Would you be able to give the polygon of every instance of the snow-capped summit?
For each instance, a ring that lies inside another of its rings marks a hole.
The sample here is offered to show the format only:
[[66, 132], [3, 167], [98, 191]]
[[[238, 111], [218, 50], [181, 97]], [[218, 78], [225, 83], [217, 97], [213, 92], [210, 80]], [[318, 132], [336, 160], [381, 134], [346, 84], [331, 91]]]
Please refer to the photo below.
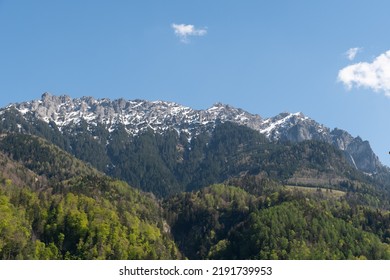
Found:
[[296, 113], [282, 113], [274, 117], [264, 119], [259, 116], [225, 104], [217, 103], [205, 110], [197, 110], [171, 102], [162, 101], [130, 100], [121, 99], [111, 100], [106, 98], [102, 99], [96, 99], [92, 97], [72, 98], [66, 95], [56, 96], [45, 92], [40, 99], [22, 103], [12, 104], [0, 110], [0, 114], [6, 110], [16, 109], [27, 121], [29, 117], [37, 118], [46, 122], [54, 122], [59, 129], [71, 128], [83, 121], [90, 127], [102, 124], [110, 133], [121, 126], [131, 135], [136, 135], [147, 130], [152, 130], [159, 134], [169, 130], [175, 130], [179, 133], [186, 133], [190, 139], [201, 131], [212, 131], [218, 122], [233, 122], [237, 124], [247, 126], [262, 133], [272, 141], [281, 141], [298, 142], [306, 140], [317, 140], [332, 144], [345, 153], [347, 159], [357, 168], [368, 173], [374, 173], [381, 164], [378, 158], [373, 152], [368, 142], [363, 140], [359, 137], [352, 137], [348, 132], [337, 129], [331, 130], [300, 112]]
[[104, 124], [109, 131], [113, 130], [119, 125], [123, 125], [130, 135], [137, 134], [147, 129], [151, 129], [157, 132], [161, 132], [170, 129], [175, 129], [178, 131], [184, 131], [190, 134], [195, 130], [202, 126], [213, 126], [217, 120], [222, 122], [226, 121], [230, 121], [245, 125], [255, 129], [260, 126], [261, 120], [260, 116], [251, 114], [243, 110], [219, 103], [215, 104], [210, 108], [206, 110], [197, 110], [171, 102], [160, 101], [132, 100], [128, 101], [123, 99], [112, 100], [108, 99], [95, 99], [92, 97], [85, 97], [72, 99], [68, 96], [55, 96], [48, 93], [44, 93], [39, 101], [37, 100], [10, 105], [6, 108], [14, 108], [24, 115], [29, 113], [46, 122], [53, 121], [60, 129], [66, 126], [78, 124], [82, 119], [90, 125]]

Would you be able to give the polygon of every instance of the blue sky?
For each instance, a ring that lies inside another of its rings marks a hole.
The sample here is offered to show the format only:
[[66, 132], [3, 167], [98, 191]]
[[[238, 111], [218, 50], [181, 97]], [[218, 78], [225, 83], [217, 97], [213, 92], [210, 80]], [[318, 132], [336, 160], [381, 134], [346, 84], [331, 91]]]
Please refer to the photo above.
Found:
[[199, 109], [207, 108], [218, 102], [226, 103], [269, 118], [281, 112], [300, 112], [331, 128], [338, 127], [369, 141], [382, 162], [390, 166], [390, 133], [388, 121], [390, 117], [390, 41], [388, 34], [390, 1], [277, 1], [221, 1], [168, 1], [35, 0], [0, 0], [0, 106], [40, 98], [41, 94], [47, 91], [57, 95], [65, 94], [75, 97], [85, 96], [172, 101]]

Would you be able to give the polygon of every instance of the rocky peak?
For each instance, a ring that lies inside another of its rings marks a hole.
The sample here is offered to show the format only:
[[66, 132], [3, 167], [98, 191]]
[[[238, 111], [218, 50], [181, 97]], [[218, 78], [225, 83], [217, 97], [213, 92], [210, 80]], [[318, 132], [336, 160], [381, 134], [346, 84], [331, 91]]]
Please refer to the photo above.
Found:
[[282, 113], [272, 118], [266, 119], [262, 124], [260, 128], [260, 132], [264, 133], [269, 139], [276, 141], [283, 141], [298, 142], [306, 140], [317, 140], [324, 141], [328, 142], [328, 137], [329, 129], [322, 125], [307, 117], [303, 113], [299, 112], [294, 114], [290, 113]]
[[367, 173], [374, 173], [382, 166], [378, 158], [372, 150], [368, 142], [363, 140], [359, 137], [354, 137], [345, 131], [337, 128], [332, 130], [303, 115], [302, 113], [297, 113], [293, 114], [289, 113], [282, 113], [272, 118], [266, 119], [262, 122], [259, 131], [265, 134], [270, 139], [274, 141], [280, 141], [299, 142], [307, 140], [313, 140], [322, 141], [333, 145], [344, 152], [346, 159], [356, 168]]
[[117, 99], [112, 101], [106, 98], [97, 100], [92, 97], [85, 97], [72, 99], [68, 96], [64, 95], [60, 96], [54, 96], [49, 93], [44, 93], [40, 100], [10, 105], [23, 114], [28, 112], [32, 113], [37, 117], [47, 122], [54, 121], [59, 128], [77, 124], [82, 120], [86, 121], [90, 125], [95, 125], [98, 123], [105, 125], [107, 129], [111, 131], [120, 124], [124, 125], [129, 134], [136, 134], [147, 129], [152, 129], [155, 131], [165, 131], [170, 128], [190, 134], [203, 126], [209, 126], [213, 127], [216, 121], [230, 121], [249, 126], [254, 129], [258, 127], [261, 121], [261, 116], [251, 114], [241, 109], [219, 103], [206, 110], [195, 110], [188, 107], [177, 104], [173, 102], [136, 100]]
[[368, 141], [363, 141], [360, 136], [354, 137], [347, 132], [341, 129], [335, 128], [330, 132], [331, 142], [336, 147], [344, 152], [348, 161], [354, 166], [358, 169], [363, 171], [367, 173], [374, 173], [381, 165], [379, 159], [372, 150]]
[[315, 140], [322, 141], [332, 144], [344, 152], [346, 157], [355, 167], [368, 173], [374, 173], [381, 164], [368, 143], [358, 137], [354, 138], [348, 132], [336, 128], [332, 131], [328, 128], [309, 118], [300, 112], [296, 113], [282, 113], [274, 117], [263, 119], [258, 115], [249, 113], [241, 109], [224, 104], [218, 103], [205, 110], [196, 110], [173, 102], [157, 101], [149, 101], [137, 99], [133, 100], [126, 100], [122, 98], [114, 100], [106, 99], [94, 99], [93, 97], [71, 98], [65, 95], [55, 96], [45, 92], [39, 100], [10, 105], [5, 109], [13, 107], [23, 115], [31, 113], [36, 117], [47, 122], [53, 121], [60, 130], [65, 127], [77, 125], [82, 120], [92, 127], [102, 123], [111, 133], [120, 125], [125, 127], [126, 131], [131, 135], [135, 135], [150, 128], [157, 133], [162, 133], [169, 129], [175, 129], [178, 133], [185, 132], [190, 138], [201, 131], [213, 129], [217, 122], [224, 122], [228, 121], [247, 126], [264, 134], [272, 141], [281, 141], [298, 142], [306, 140]]

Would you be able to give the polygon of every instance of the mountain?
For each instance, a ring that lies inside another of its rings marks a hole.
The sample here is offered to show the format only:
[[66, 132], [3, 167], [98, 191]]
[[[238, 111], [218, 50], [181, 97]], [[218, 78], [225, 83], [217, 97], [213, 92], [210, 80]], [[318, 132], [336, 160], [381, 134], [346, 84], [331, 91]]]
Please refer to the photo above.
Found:
[[107, 130], [111, 132], [121, 125], [125, 127], [127, 132], [131, 135], [135, 135], [148, 129], [158, 132], [162, 132], [168, 129], [175, 129], [179, 131], [183, 131], [191, 135], [201, 127], [213, 126], [216, 120], [225, 121], [231, 121], [246, 125], [253, 128], [257, 127], [261, 120], [260, 116], [252, 115], [242, 110], [231, 107], [227, 105], [218, 104], [207, 110], [195, 110], [172, 102], [136, 100], [128, 101], [121, 99], [116, 100], [102, 99], [97, 100], [91, 97], [85, 97], [72, 99], [68, 96], [54, 96], [44, 92], [41, 99], [22, 103], [9, 105], [6, 109], [15, 108], [23, 115], [30, 114], [48, 123], [52, 120], [60, 129], [69, 125], [78, 125], [82, 119], [92, 126], [98, 124], [103, 124]]
[[332, 130], [324, 126], [305, 116], [301, 113], [290, 114], [286, 113], [282, 113], [275, 117], [264, 120], [260, 126], [260, 130], [259, 131], [266, 134], [268, 138], [274, 141], [283, 141], [300, 142], [306, 140], [316, 140], [326, 142], [331, 144], [343, 151], [347, 160], [356, 168], [367, 173], [376, 173], [382, 166], [378, 158], [372, 150], [368, 142], [369, 141], [364, 141], [359, 137], [352, 137], [348, 132], [336, 128]]
[[217, 104], [206, 110], [195, 110], [170, 102], [133, 101], [67, 97], [44, 94], [41, 100], [12, 104], [0, 111], [0, 259], [300, 259], [390, 259], [390, 171], [378, 161], [368, 142], [338, 129], [330, 130], [300, 113], [292, 114], [286, 113], [267, 119], [227, 105]]
[[79, 125], [85, 121], [90, 131], [100, 125], [110, 133], [123, 126], [127, 133], [133, 136], [149, 130], [159, 133], [169, 130], [176, 130], [178, 134], [183, 133], [190, 139], [202, 132], [212, 130], [218, 122], [232, 122], [240, 125], [244, 125], [263, 134], [272, 141], [291, 142], [299, 142], [307, 140], [317, 140], [329, 143], [343, 151], [347, 160], [356, 168], [367, 173], [376, 173], [382, 166], [378, 158], [372, 150], [368, 142], [363, 140], [359, 137], [352, 137], [348, 132], [338, 129], [330, 129], [305, 116], [301, 113], [283, 113], [271, 118], [264, 119], [259, 116], [231, 106], [218, 103], [205, 110], [196, 110], [172, 102], [136, 100], [129, 101], [122, 99], [113, 100], [105, 99], [95, 99], [91, 97], [85, 97], [72, 99], [68, 96], [55, 96], [48, 93], [43, 93], [41, 100], [12, 104], [1, 110], [0, 114], [4, 114], [5, 111], [15, 109], [22, 114], [26, 120], [34, 121], [31, 117], [35, 118], [56, 126], [61, 131], [70, 127]]
[[[288, 183], [343, 188], [340, 184], [347, 182], [353, 186], [355, 181], [362, 180], [381, 189], [386, 189], [388, 173], [387, 169], [382, 166], [370, 147], [369, 143], [338, 129], [331, 130], [300, 113], [293, 114], [283, 113], [273, 118], [265, 119], [228, 105], [217, 104], [206, 110], [196, 110], [170, 102], [135, 100], [131, 101], [102, 99], [97, 100], [91, 97], [85, 97], [73, 99], [67, 96], [55, 96], [45, 93], [40, 100], [12, 104], [0, 110], [0, 132], [5, 133], [11, 132], [36, 135], [45, 139], [110, 176], [123, 180], [135, 187], [162, 197], [185, 191], [189, 191], [242, 176], [259, 176], [270, 182]], [[361, 171], [373, 177], [363, 179], [362, 175], [357, 171]], [[373, 183], [368, 181], [380, 177], [380, 182]]]
[[[124, 183], [108, 177], [43, 139], [31, 135], [12, 133], [0, 137], [0, 207], [1, 211], [0, 236], [0, 259], [180, 259], [184, 257], [192, 259], [390, 259], [390, 213], [359, 204], [347, 192], [327, 190], [322, 192], [317, 189], [301, 191], [297, 188], [269, 185], [267, 189], [258, 188], [250, 193], [242, 188], [219, 184], [206, 187], [196, 191], [177, 194], [161, 201], [148, 194], [136, 190]], [[264, 186], [263, 182], [236, 181], [237, 184]]]

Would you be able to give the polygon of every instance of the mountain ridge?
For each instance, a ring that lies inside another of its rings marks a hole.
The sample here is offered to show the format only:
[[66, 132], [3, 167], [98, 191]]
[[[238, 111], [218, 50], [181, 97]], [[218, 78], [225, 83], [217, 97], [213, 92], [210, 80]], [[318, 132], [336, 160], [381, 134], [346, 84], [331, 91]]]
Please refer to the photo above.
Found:
[[288, 142], [299, 142], [307, 140], [316, 140], [329, 143], [343, 151], [347, 160], [357, 169], [369, 174], [375, 173], [383, 166], [372, 150], [368, 141], [363, 141], [359, 136], [354, 137], [346, 131], [336, 128], [332, 130], [301, 113], [281, 113], [274, 117], [266, 118], [226, 104], [216, 103], [210, 108], [203, 110], [196, 110], [173, 102], [159, 101], [148, 101], [139, 99], [131, 100], [119, 99], [111, 100], [107, 98], [97, 99], [90, 97], [72, 98], [66, 95], [56, 96], [46, 92], [42, 95], [40, 100], [35, 100], [11, 104], [0, 110], [0, 116], [5, 111], [14, 108], [24, 116], [30, 115], [47, 123], [54, 123], [61, 131], [64, 127], [77, 126], [84, 120], [88, 126], [102, 125], [111, 133], [122, 125], [128, 134], [133, 136], [151, 129], [155, 132], [162, 133], [170, 129], [176, 130], [178, 134], [185, 133], [190, 141], [193, 136], [205, 131], [213, 131], [216, 123], [228, 121], [251, 128], [265, 135], [271, 141]]

